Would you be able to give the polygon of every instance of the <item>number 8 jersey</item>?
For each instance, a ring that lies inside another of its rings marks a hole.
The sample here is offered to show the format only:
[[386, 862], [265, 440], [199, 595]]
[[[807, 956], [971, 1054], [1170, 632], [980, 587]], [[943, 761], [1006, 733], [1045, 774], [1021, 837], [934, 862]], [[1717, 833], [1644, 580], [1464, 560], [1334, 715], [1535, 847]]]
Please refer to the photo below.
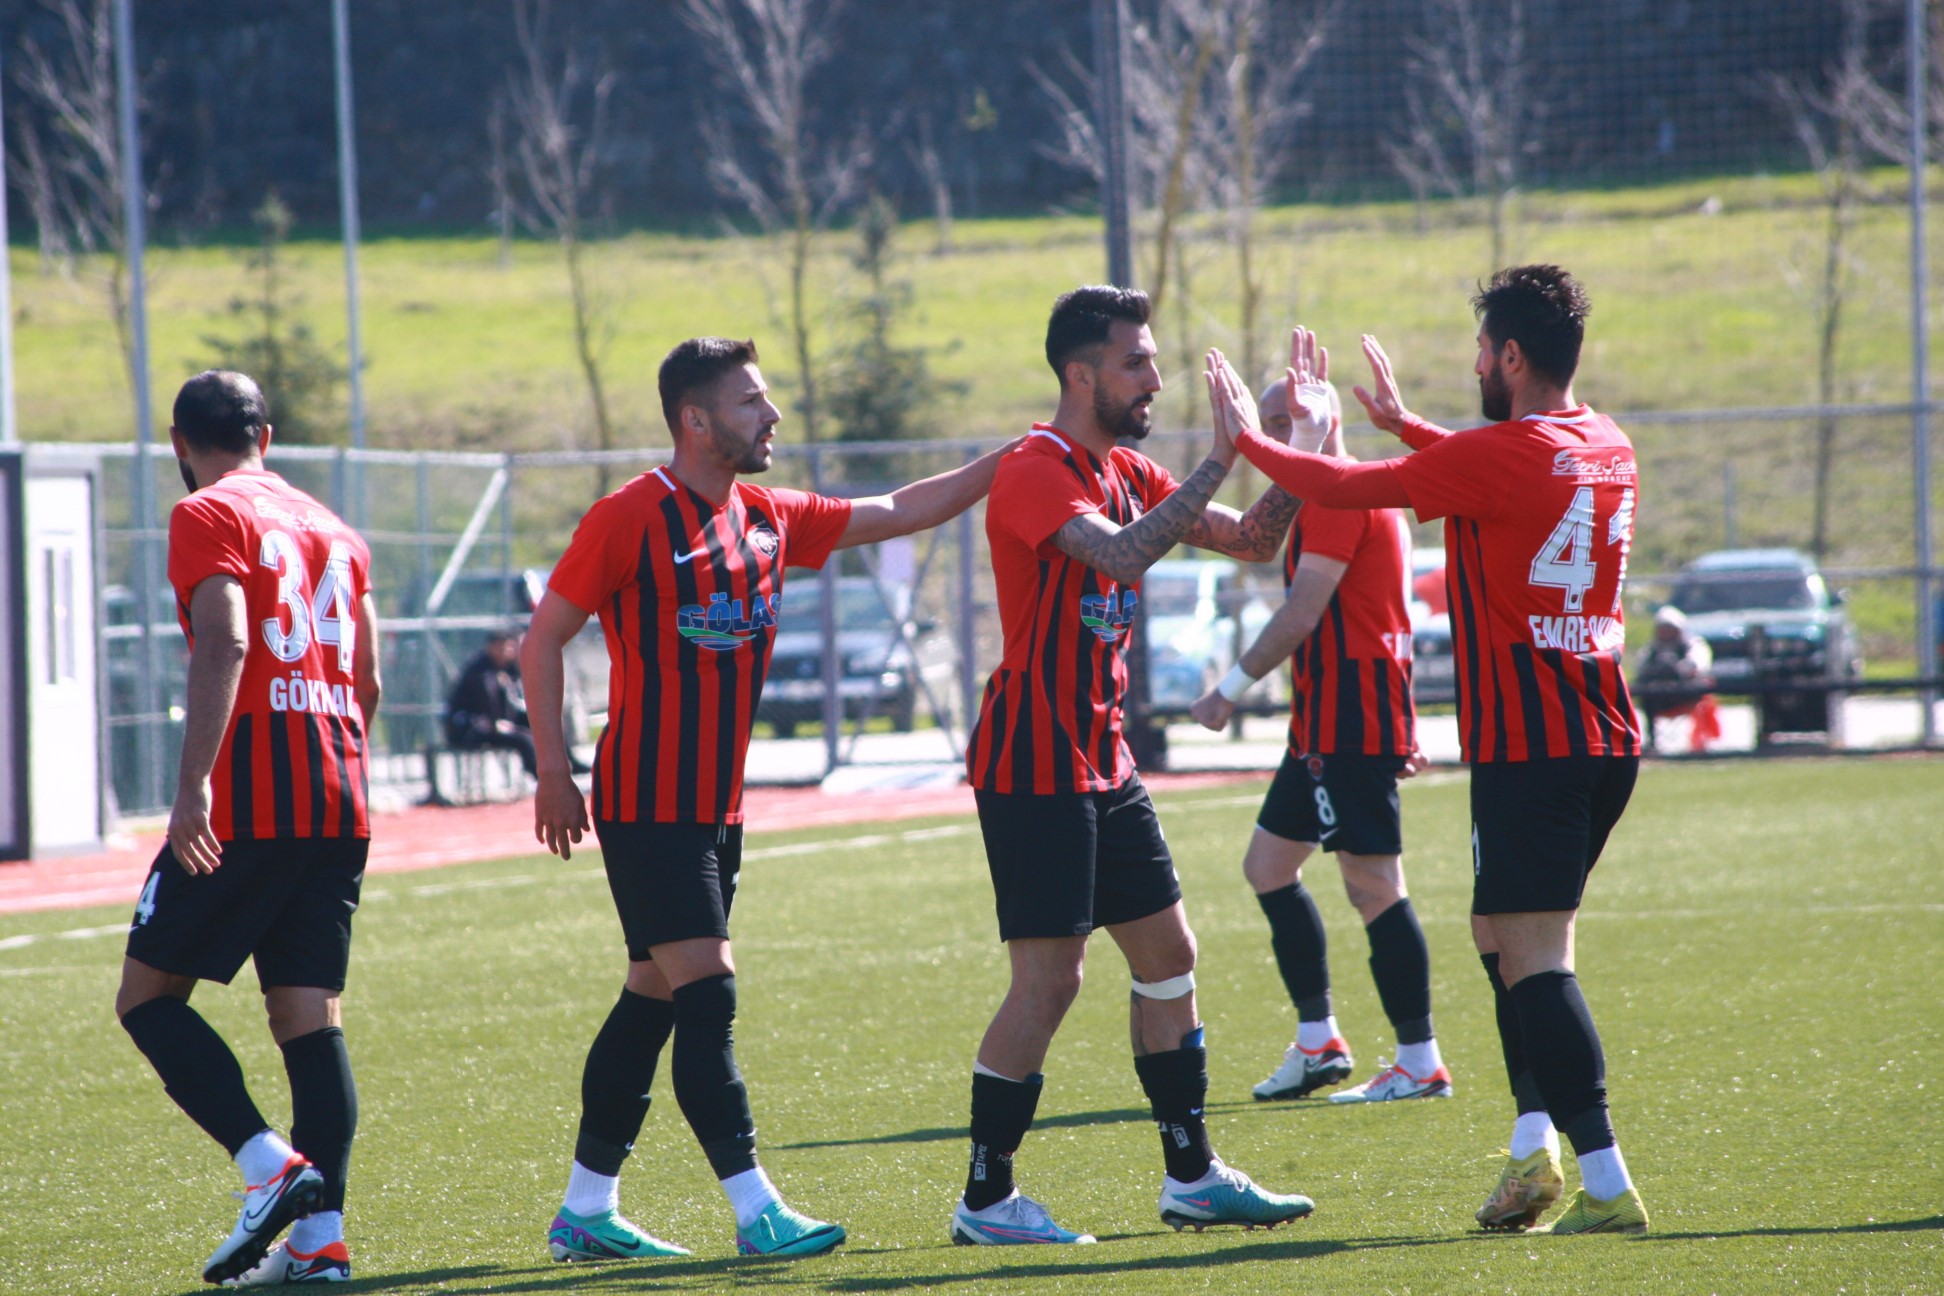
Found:
[[1583, 406], [1448, 434], [1420, 422], [1407, 426], [1403, 438], [1419, 449], [1394, 465], [1419, 519], [1445, 518], [1446, 567], [1461, 743], [1467, 762], [1498, 762], [1580, 755], [1639, 755], [1642, 740], [1623, 674], [1625, 635], [1622, 592], [1637, 500], [1637, 464], [1630, 440], [1611, 420]]
[[196, 587], [211, 576], [230, 575], [244, 588], [247, 650], [240, 687], [212, 776], [211, 829], [220, 841], [297, 837], [368, 837], [366, 735], [353, 688], [358, 606], [369, 590], [370, 553], [363, 539], [322, 504], [269, 471], [237, 470], [178, 502], [170, 513], [168, 571], [182, 627], [193, 643], [189, 603]]

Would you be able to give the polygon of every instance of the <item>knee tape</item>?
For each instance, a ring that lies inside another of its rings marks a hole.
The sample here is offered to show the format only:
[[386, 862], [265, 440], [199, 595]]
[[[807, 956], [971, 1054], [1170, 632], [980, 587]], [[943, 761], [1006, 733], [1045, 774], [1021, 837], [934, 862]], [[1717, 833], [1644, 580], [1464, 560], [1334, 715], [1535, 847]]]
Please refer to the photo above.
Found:
[[1180, 998], [1192, 993], [1195, 987], [1193, 971], [1155, 982], [1132, 981], [1132, 990], [1134, 994], [1150, 999], [1171, 1000]]

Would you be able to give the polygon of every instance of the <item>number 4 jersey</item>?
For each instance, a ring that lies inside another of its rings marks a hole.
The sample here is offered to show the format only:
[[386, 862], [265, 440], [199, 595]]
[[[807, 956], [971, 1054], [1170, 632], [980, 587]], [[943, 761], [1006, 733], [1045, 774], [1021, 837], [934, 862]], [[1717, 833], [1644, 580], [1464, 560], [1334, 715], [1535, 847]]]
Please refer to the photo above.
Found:
[[1622, 671], [1625, 630], [1621, 597], [1637, 499], [1637, 464], [1630, 441], [1612, 421], [1584, 406], [1430, 438], [1405, 434], [1420, 450], [1393, 464], [1419, 519], [1446, 518], [1447, 581], [1462, 748], [1467, 762], [1500, 762], [1575, 755], [1638, 755], [1642, 742]]
[[247, 649], [241, 685], [212, 776], [212, 831], [222, 841], [296, 837], [368, 837], [365, 726], [353, 690], [359, 603], [369, 591], [370, 555], [365, 542], [326, 507], [271, 472], [235, 470], [174, 505], [169, 524], [168, 576], [176, 595], [181, 624], [194, 645], [189, 603], [198, 584], [216, 575], [233, 576], [244, 588]]

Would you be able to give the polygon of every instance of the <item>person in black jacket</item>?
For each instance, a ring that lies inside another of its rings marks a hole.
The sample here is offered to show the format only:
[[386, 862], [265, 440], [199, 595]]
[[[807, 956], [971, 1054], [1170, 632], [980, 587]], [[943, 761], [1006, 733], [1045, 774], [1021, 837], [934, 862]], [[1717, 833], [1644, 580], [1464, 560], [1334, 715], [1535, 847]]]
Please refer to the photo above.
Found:
[[448, 745], [457, 752], [485, 748], [516, 751], [529, 777], [537, 777], [537, 759], [519, 681], [518, 636], [498, 630], [488, 635], [480, 651], [470, 659], [456, 680], [446, 702], [444, 721]]

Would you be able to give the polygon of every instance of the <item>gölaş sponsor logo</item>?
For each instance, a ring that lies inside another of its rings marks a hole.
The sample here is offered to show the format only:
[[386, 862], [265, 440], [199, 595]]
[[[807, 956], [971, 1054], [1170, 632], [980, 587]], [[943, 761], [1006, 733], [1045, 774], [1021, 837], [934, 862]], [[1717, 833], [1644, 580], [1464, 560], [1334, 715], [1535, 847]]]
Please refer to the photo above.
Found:
[[1116, 592], [1112, 590], [1105, 594], [1086, 595], [1081, 598], [1081, 621], [1103, 642], [1113, 643], [1121, 639], [1131, 626], [1140, 602], [1138, 591], [1129, 589]]
[[682, 636], [701, 648], [718, 652], [733, 651], [747, 642], [759, 631], [775, 626], [780, 611], [781, 593], [752, 599], [746, 614], [744, 601], [719, 592], [711, 595], [707, 605], [692, 604], [681, 607], [677, 614], [677, 629]]

